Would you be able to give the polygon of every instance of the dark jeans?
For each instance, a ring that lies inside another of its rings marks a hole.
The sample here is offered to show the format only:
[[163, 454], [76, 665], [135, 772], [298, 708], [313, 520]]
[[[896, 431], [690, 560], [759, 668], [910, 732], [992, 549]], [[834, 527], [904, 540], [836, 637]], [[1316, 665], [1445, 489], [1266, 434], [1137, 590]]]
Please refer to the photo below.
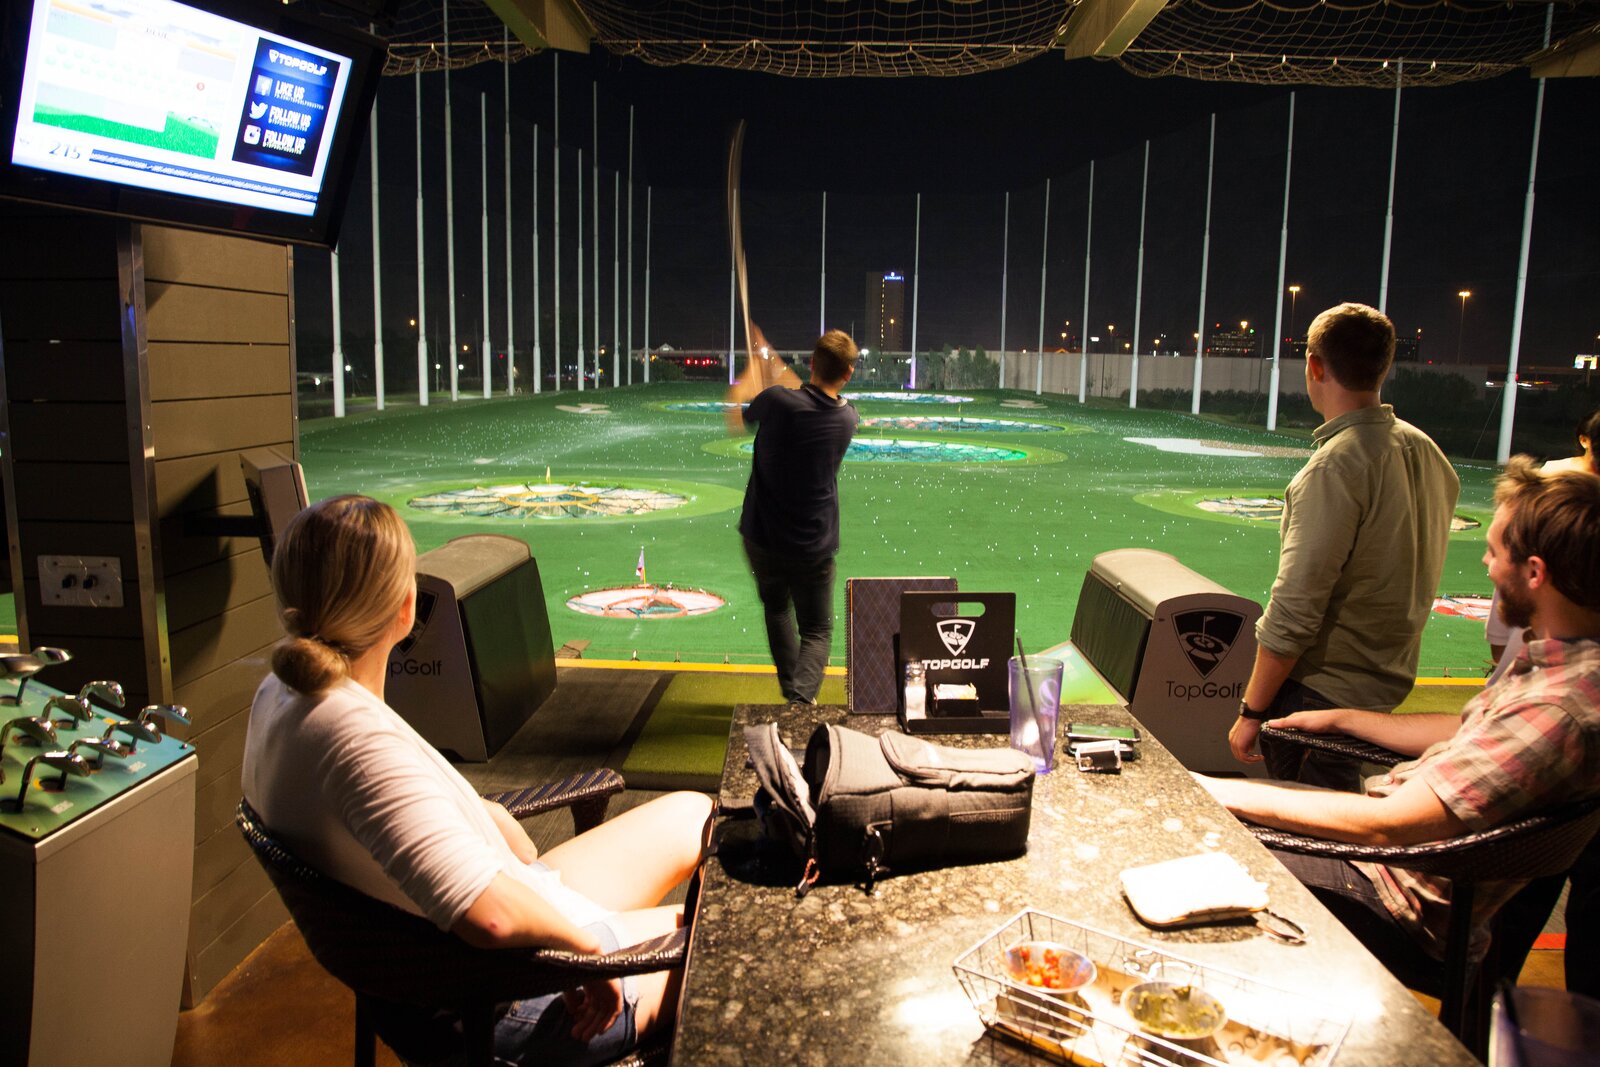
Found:
[[814, 703], [830, 653], [833, 624], [834, 559], [796, 559], [770, 551], [745, 538], [744, 546], [762, 603], [769, 646], [784, 700]]
[[[1262, 730], [1258, 741], [1269, 777], [1350, 792], [1361, 792], [1361, 762], [1351, 757], [1309, 748], [1271, 738], [1271, 730]], [[1334, 708], [1341, 705], [1293, 679], [1285, 681], [1267, 710], [1276, 718], [1299, 711]]]
[[1410, 987], [1431, 990], [1438, 986], [1441, 965], [1429, 957], [1387, 910], [1370, 881], [1348, 861], [1326, 857], [1310, 856], [1273, 849], [1272, 854], [1370, 951], [1399, 979]]

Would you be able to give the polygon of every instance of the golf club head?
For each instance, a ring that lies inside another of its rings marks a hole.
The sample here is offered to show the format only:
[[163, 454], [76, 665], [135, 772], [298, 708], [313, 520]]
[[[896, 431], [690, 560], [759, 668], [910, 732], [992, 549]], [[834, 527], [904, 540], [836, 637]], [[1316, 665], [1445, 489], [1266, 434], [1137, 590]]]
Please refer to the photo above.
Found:
[[61, 710], [70, 717], [64, 720], [57, 720], [56, 725], [64, 724], [70, 728], [78, 722], [90, 721], [94, 716], [89, 703], [80, 696], [63, 694], [50, 697], [47, 701], [41, 717], [47, 718], [52, 710]]
[[49, 664], [33, 655], [25, 654], [0, 655], [0, 679], [13, 680], [30, 676]]
[[138, 721], [155, 727], [163, 733], [169, 732], [172, 724], [188, 725], [192, 722], [187, 709], [184, 705], [164, 704], [166, 705], [149, 705], [140, 710]]
[[68, 751], [53, 751], [33, 756], [26, 765], [16, 800], [16, 809], [21, 809], [36, 766], [41, 764], [61, 771], [63, 787], [67, 775], [87, 777], [92, 773], [92, 768], [82, 756]]
[[54, 747], [59, 745], [58, 736], [54, 724], [44, 718], [29, 716], [13, 719], [0, 728], [0, 749], [14, 731], [31, 738], [40, 744]]
[[76, 753], [81, 747], [89, 750], [96, 755], [92, 766], [98, 769], [103, 763], [104, 757], [109, 756], [119, 759], [126, 759], [132, 754], [131, 750], [119, 741], [99, 738], [79, 738], [69, 747], [68, 753]]
[[22, 693], [28, 678], [48, 664], [31, 655], [21, 654], [0, 655], [0, 680], [15, 680], [19, 682], [16, 694], [0, 695], [0, 706], [21, 706]]
[[79, 690], [78, 698], [86, 708], [91, 708], [90, 699], [96, 697], [112, 707], [119, 709], [126, 705], [125, 691], [119, 682], [108, 680], [96, 680], [88, 682]]
[[32, 650], [30, 655], [38, 659], [45, 666], [54, 665], [70, 661], [73, 657], [69, 651], [62, 648], [50, 646], [41, 646]]
[[109, 725], [103, 736], [102, 740], [111, 740], [114, 733], [121, 733], [132, 740], [128, 747], [130, 752], [136, 751], [136, 742], [143, 741], [153, 744], [159, 743], [162, 738], [160, 733], [154, 726], [135, 720], [119, 720]]

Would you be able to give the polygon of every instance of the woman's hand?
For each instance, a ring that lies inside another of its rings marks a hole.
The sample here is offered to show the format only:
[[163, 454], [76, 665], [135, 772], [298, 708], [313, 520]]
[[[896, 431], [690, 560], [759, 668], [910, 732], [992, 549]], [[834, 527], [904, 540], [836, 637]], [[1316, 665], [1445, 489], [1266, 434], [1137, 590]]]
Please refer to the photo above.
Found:
[[574, 1021], [572, 1035], [575, 1040], [587, 1043], [608, 1029], [618, 1018], [622, 1009], [622, 987], [620, 979], [607, 979], [588, 982], [575, 989], [564, 992], [562, 996], [567, 1009]]

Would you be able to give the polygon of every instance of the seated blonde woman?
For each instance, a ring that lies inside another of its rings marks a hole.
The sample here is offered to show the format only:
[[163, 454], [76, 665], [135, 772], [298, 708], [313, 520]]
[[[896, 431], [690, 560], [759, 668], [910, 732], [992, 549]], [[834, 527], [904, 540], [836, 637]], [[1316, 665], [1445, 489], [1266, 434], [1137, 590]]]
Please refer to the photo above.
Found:
[[[681, 908], [657, 906], [671, 889], [691, 875], [699, 859], [701, 831], [712, 809], [709, 797], [696, 793], [674, 793], [629, 811], [540, 855], [525, 831], [502, 807], [483, 801], [465, 779], [383, 700], [390, 649], [412, 630], [415, 611], [415, 550], [407, 528], [392, 507], [366, 497], [342, 496], [318, 502], [293, 519], [277, 548], [271, 573], [287, 638], [274, 649], [271, 672], [255, 695], [244, 758], [243, 793], [268, 826], [307, 862], [356, 889], [428, 919], [476, 947], [552, 947], [588, 953], [611, 951], [670, 932], [682, 922]], [[587, 1064], [614, 1058], [674, 1016], [680, 975], [676, 971], [590, 982], [567, 993], [515, 1003], [496, 1027], [496, 1054], [512, 1063]]]

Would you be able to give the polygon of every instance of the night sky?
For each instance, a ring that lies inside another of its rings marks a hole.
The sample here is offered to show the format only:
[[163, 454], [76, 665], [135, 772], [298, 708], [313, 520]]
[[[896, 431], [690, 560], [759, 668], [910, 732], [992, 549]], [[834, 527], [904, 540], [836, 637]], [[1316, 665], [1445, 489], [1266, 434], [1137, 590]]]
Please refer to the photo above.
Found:
[[[538, 123], [542, 345], [552, 345], [552, 70], [560, 63], [562, 349], [575, 345], [577, 149], [583, 149], [585, 348], [593, 353], [591, 85], [600, 86], [602, 340], [611, 342], [614, 172], [623, 169], [622, 254], [625, 269], [628, 106], [635, 105], [634, 345], [643, 344], [645, 185], [652, 187], [650, 344], [719, 349], [729, 344], [729, 255], [723, 178], [729, 134], [739, 117], [748, 121], [742, 181], [752, 314], [781, 348], [808, 348], [819, 327], [822, 191], [827, 190], [827, 325], [862, 330], [866, 273], [914, 270], [917, 192], [922, 193], [917, 347], [999, 345], [1005, 194], [1011, 193], [1005, 347], [1037, 346], [1045, 181], [1051, 180], [1043, 321], [1047, 349], [1082, 331], [1089, 161], [1095, 161], [1090, 332], [1133, 340], [1144, 141], [1151, 140], [1140, 347], [1191, 348], [1197, 317], [1210, 114], [1217, 114], [1206, 325], [1247, 321], [1269, 335], [1275, 310], [1289, 91], [1129, 75], [1111, 64], [1044, 57], [1005, 71], [954, 79], [798, 80], [696, 68], [656, 68], [613, 57], [546, 53], [511, 67], [516, 347], [523, 362], [532, 339], [533, 124]], [[1403, 336], [1422, 331], [1424, 359], [1503, 364], [1509, 350], [1537, 83], [1516, 74], [1484, 83], [1404, 91], [1388, 308]], [[1377, 304], [1395, 97], [1389, 90], [1303, 89], [1296, 93], [1286, 283], [1303, 287], [1292, 311], [1297, 336], [1318, 310], [1345, 299]], [[1524, 365], [1569, 365], [1573, 353], [1600, 349], [1600, 202], [1592, 193], [1600, 177], [1600, 80], [1558, 78], [1547, 83], [1521, 360]], [[452, 74], [459, 341], [475, 345], [481, 313], [479, 93], [488, 94], [491, 318], [496, 349], [505, 346], [503, 67], [485, 64]], [[392, 381], [404, 381], [416, 302], [414, 77], [384, 79], [379, 101], [384, 317]], [[437, 344], [446, 330], [443, 75], [423, 75], [424, 184], [428, 199], [428, 324]], [[358, 362], [372, 339], [369, 173], [364, 153], [340, 244], [346, 353]], [[296, 257], [303, 345], [326, 350], [327, 257], [305, 251]], [[1284, 293], [1284, 334], [1291, 333], [1289, 298]]]

